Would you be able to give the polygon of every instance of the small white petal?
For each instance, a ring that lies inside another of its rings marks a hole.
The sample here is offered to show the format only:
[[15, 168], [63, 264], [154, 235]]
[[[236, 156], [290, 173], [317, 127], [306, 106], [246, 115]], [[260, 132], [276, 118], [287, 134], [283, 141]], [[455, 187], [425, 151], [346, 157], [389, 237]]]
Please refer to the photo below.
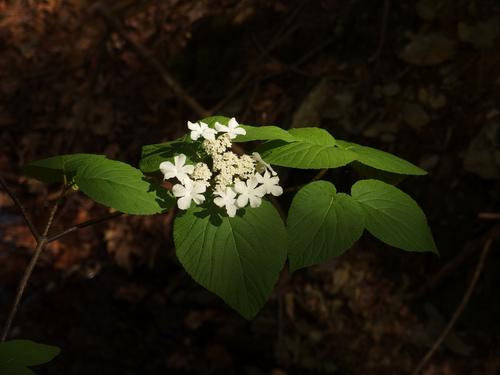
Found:
[[168, 179], [172, 178], [176, 176], [176, 172], [175, 167], [171, 162], [167, 161], [166, 162], [162, 162], [159, 167], [160, 171], [164, 174], [164, 179]]
[[238, 208], [234, 205], [228, 205], [230, 206], [226, 206], [226, 211], [229, 217], [235, 217], [237, 209]]
[[232, 117], [228, 122], [228, 127], [233, 129], [239, 126], [238, 122], [236, 121], [235, 117]]
[[192, 195], [192, 198], [195, 203], [199, 205], [200, 204], [204, 202], [205, 201], [205, 197], [203, 195], [199, 194], [194, 194], [196, 195]]
[[262, 202], [262, 199], [259, 197], [253, 196], [251, 196], [249, 197], [250, 205], [252, 208], [256, 208], [260, 206]]
[[174, 157], [174, 162], [176, 167], [180, 168], [181, 167], [185, 164], [186, 160], [186, 155], [184, 154], [179, 154]]
[[178, 199], [177, 204], [179, 209], [186, 210], [190, 207], [191, 203], [191, 197], [188, 195]]
[[216, 130], [211, 128], [206, 128], [208, 129], [204, 129], [202, 133], [203, 138], [208, 140], [215, 141]]
[[185, 187], [184, 186], [180, 184], [173, 185], [172, 192], [175, 197], [180, 197], [185, 196], [187, 191]]
[[283, 194], [283, 188], [281, 186], [277, 185], [276, 185], [272, 187], [270, 193], [274, 196], [279, 196]]
[[228, 127], [218, 122], [216, 122], [215, 125], [215, 129], [219, 132], [227, 132], [229, 130]]
[[245, 207], [248, 203], [248, 196], [244, 195], [239, 195], [236, 202], [238, 207], [241, 208]]
[[225, 202], [224, 199], [220, 197], [215, 197], [217, 198], [214, 198], [213, 202], [219, 207], [221, 207], [225, 206]]

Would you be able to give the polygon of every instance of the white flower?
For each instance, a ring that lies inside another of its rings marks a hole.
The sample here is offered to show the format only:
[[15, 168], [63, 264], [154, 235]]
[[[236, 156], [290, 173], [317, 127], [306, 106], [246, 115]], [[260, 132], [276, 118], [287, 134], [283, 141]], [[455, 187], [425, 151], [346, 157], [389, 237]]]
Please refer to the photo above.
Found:
[[159, 168], [164, 175], [164, 179], [168, 179], [176, 177], [182, 184], [188, 177], [188, 173], [189, 174], [193, 173], [194, 169], [194, 165], [185, 165], [186, 159], [186, 155], [182, 154], [174, 156], [174, 165], [169, 161], [167, 161], [160, 163]]
[[215, 178], [216, 186], [216, 190], [220, 190], [220, 189], [224, 190], [227, 187], [233, 184], [233, 175], [226, 171], [221, 171]]
[[231, 187], [227, 187], [225, 190], [219, 189], [214, 192], [214, 195], [216, 195], [219, 197], [214, 198], [214, 202], [217, 206], [226, 208], [226, 211], [229, 217], [235, 217], [237, 209], [236, 202], [236, 194]]
[[206, 163], [199, 162], [194, 166], [194, 170], [191, 174], [191, 178], [194, 180], [200, 180], [204, 182], [206, 186], [209, 186], [208, 180], [211, 178], [212, 174]]
[[228, 125], [226, 126], [217, 122], [215, 124], [215, 129], [219, 132], [223, 132], [228, 134], [230, 138], [230, 139], [234, 139], [239, 135], [244, 135], [246, 134], [246, 130], [241, 127], [240, 126], [234, 117], [228, 121]]
[[283, 188], [279, 184], [279, 177], [275, 176], [273, 178], [267, 169], [262, 177], [258, 172], [255, 176], [258, 183], [263, 184], [259, 187], [267, 194], [271, 194], [274, 196], [280, 196], [283, 192]]
[[245, 179], [249, 178], [253, 176], [255, 172], [255, 163], [254, 159], [250, 156], [245, 154], [240, 156], [238, 162], [238, 175], [244, 179]]
[[200, 138], [200, 136], [207, 140], [215, 141], [215, 135], [217, 132], [215, 129], [209, 128], [207, 124], [202, 122], [196, 123], [192, 123], [188, 121], [188, 127], [191, 131], [190, 138], [195, 141]]
[[224, 134], [220, 136], [215, 140], [204, 139], [203, 143], [203, 147], [207, 153], [213, 157], [215, 155], [224, 153], [226, 150], [232, 146], [229, 135], [228, 134]]
[[245, 182], [238, 180], [236, 182], [234, 188], [235, 191], [240, 194], [237, 199], [237, 206], [241, 208], [245, 207], [249, 203], [252, 208], [260, 207], [261, 203], [261, 198], [264, 194], [264, 190], [257, 187], [258, 183], [255, 177], [251, 177]]
[[256, 170], [261, 173], [267, 170], [270, 171], [273, 176], [276, 176], [277, 174], [271, 166], [270, 164], [265, 162], [261, 157], [259, 153], [253, 151], [252, 156], [253, 158], [256, 162]]
[[192, 199], [196, 204], [200, 204], [205, 201], [205, 197], [201, 194], [206, 191], [206, 187], [203, 181], [193, 181], [188, 178], [184, 180], [184, 185], [180, 184], [173, 185], [172, 192], [174, 196], [180, 198], [177, 202], [179, 209], [186, 210], [190, 207]]

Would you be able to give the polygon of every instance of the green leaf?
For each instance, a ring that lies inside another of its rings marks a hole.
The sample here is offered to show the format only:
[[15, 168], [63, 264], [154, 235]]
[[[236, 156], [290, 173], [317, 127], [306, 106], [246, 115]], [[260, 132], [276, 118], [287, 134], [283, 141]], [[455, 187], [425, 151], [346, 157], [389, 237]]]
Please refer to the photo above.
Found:
[[424, 252], [428, 251], [437, 253], [437, 249], [425, 215], [416, 202], [408, 195], [392, 185], [376, 180], [362, 180], [357, 182], [352, 186], [351, 193], [352, 197], [360, 203], [365, 213], [365, 224], [368, 231], [373, 235], [382, 241], [390, 245], [404, 250], [418, 252]]
[[191, 142], [187, 136], [174, 141], [158, 144], [146, 145], [142, 147], [142, 152], [141, 159], [139, 163], [139, 168], [145, 173], [153, 173], [159, 170], [160, 163], [167, 161], [173, 162], [175, 156], [179, 154], [185, 154], [187, 157], [187, 164], [194, 163], [193, 158], [196, 152], [196, 145]]
[[[296, 140], [296, 139], [285, 130], [279, 127], [275, 126], [253, 126], [240, 124], [240, 126], [246, 130], [246, 135], [238, 135], [232, 142], [245, 142], [259, 140], [282, 140], [290, 142]], [[230, 119], [229, 117], [221, 116], [214, 116], [208, 117], [199, 121], [206, 123], [209, 127], [214, 128], [216, 121], [223, 125], [227, 125]]]
[[196, 206], [178, 216], [174, 223], [174, 238], [178, 259], [195, 281], [216, 294], [245, 318], [250, 319], [256, 315], [270, 295], [286, 259], [286, 231], [283, 222], [274, 207], [268, 201], [263, 201], [261, 207], [239, 210], [237, 217], [220, 216], [215, 211]]
[[425, 175], [427, 172], [411, 163], [392, 154], [366, 146], [362, 146], [354, 143], [338, 140], [337, 141], [338, 145], [345, 150], [353, 151], [357, 155], [356, 160], [363, 164], [373, 168], [397, 174], [416, 175]]
[[288, 253], [291, 271], [317, 264], [340, 255], [352, 246], [362, 235], [364, 228], [364, 213], [358, 202], [348, 195], [343, 193], [337, 193], [334, 185], [325, 181], [316, 181], [305, 186], [295, 195], [290, 208], [287, 221], [288, 241]]
[[202, 119], [198, 122], [202, 122], [207, 124], [210, 128], [214, 128], [215, 127], [215, 123], [218, 122], [223, 125], [227, 125], [230, 118], [225, 116], [211, 116]]
[[34, 366], [45, 363], [50, 361], [60, 353], [60, 349], [58, 347], [37, 343], [27, 340], [13, 340], [0, 343], [0, 373], [3, 375], [22, 375], [35, 374], [26, 367], [30, 366]]
[[27, 175], [47, 183], [64, 182], [64, 176], [66, 176], [67, 180], [71, 180], [80, 164], [89, 161], [104, 159], [105, 155], [85, 154], [71, 154], [65, 155], [56, 156], [32, 162], [23, 167], [23, 172]]
[[335, 138], [326, 130], [321, 128], [313, 127], [305, 127], [299, 128], [290, 129], [289, 132], [295, 139], [297, 141], [305, 142], [309, 144], [319, 145], [324, 146], [336, 146], [337, 144]]
[[280, 140], [290, 142], [296, 141], [295, 137], [285, 130], [279, 127], [275, 126], [261, 126], [259, 127], [244, 125], [241, 126], [246, 130], [246, 135], [239, 135], [232, 141], [237, 142], [245, 142], [259, 140]]
[[141, 171], [125, 163], [107, 159], [100, 159], [92, 162], [88, 162], [79, 166], [77, 173], [75, 177], [75, 182], [81, 191], [97, 202], [125, 213], [141, 215], [160, 213], [165, 209], [173, 205], [174, 199], [168, 196], [167, 190], [154, 185], [145, 178]]
[[5, 375], [36, 375], [35, 372], [26, 367], [14, 365], [0, 365], [0, 374]]
[[265, 161], [271, 164], [286, 167], [304, 169], [314, 169], [337, 168], [348, 164], [356, 159], [356, 154], [348, 150], [344, 150], [333, 145], [320, 145], [304, 141], [288, 143], [280, 141], [270, 141], [259, 147], [257, 150]]

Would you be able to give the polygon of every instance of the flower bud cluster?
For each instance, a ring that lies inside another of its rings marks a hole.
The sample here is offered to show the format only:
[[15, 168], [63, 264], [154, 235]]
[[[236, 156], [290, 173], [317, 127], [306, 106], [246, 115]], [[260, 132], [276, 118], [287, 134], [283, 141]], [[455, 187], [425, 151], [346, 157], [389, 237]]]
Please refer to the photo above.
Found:
[[173, 195], [178, 198], [177, 204], [180, 209], [187, 210], [191, 205], [191, 201], [198, 205], [204, 203], [207, 196], [213, 199], [214, 204], [226, 210], [228, 216], [234, 217], [238, 209], [249, 205], [253, 208], [261, 206], [262, 197], [267, 194], [278, 196], [282, 194], [283, 190], [279, 183], [279, 178], [271, 166], [262, 159], [259, 154], [255, 152], [251, 155], [238, 155], [230, 150], [232, 145], [231, 140], [240, 135], [245, 135], [246, 132], [233, 117], [226, 125], [215, 122], [215, 129], [210, 128], [207, 124], [202, 122], [194, 123], [188, 122], [188, 128], [191, 132], [190, 136], [193, 141], [197, 141], [202, 137], [201, 147], [206, 155], [203, 162], [199, 162], [194, 165], [186, 164], [187, 157], [183, 154], [176, 155], [173, 163], [169, 161], [161, 163], [159, 167], [164, 176], [164, 180], [176, 178], [178, 183], [173, 186], [172, 191]]

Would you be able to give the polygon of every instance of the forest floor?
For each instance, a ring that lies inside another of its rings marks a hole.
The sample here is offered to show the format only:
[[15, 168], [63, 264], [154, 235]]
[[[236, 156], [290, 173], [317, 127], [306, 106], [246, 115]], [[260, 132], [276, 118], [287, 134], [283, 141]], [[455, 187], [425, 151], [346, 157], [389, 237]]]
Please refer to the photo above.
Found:
[[[97, 3], [88, 0], [0, 1], [0, 173], [26, 207], [38, 226], [42, 227], [60, 186], [45, 185], [22, 175], [23, 164], [53, 155], [81, 152], [102, 154], [137, 165], [142, 145], [175, 139], [185, 133], [187, 120], [195, 121], [210, 113], [234, 116], [242, 123], [255, 125], [274, 124], [285, 128], [312, 125], [324, 127], [336, 137], [384, 149], [429, 170], [429, 176], [408, 178], [398, 183], [421, 204], [428, 217], [441, 255], [406, 253], [387, 246], [367, 235], [345, 254], [325, 264], [290, 274], [284, 271], [270, 300], [254, 321], [245, 321], [215, 296], [196, 284], [177, 262], [171, 234], [172, 214], [143, 217], [125, 216], [76, 232], [50, 244], [39, 260], [10, 337], [27, 338], [62, 347], [62, 355], [36, 371], [40, 374], [142, 375], [163, 373], [269, 375], [304, 374], [410, 374], [434, 343], [463, 299], [487, 236], [499, 219], [479, 219], [480, 213], [500, 213], [500, 6], [495, 0], [439, 0], [395, 1], [387, 0], [257, 1], [213, 0], [191, 1], [116, 0]], [[471, 298], [453, 329], [421, 374], [497, 374], [500, 370], [500, 293], [500, 253], [494, 244]], [[0, 322], [4, 320], [19, 281], [35, 245], [19, 211], [4, 191], [0, 191]], [[73, 191], [58, 214], [52, 231], [105, 214], [107, 210]], [[364, 171], [345, 168], [326, 175], [342, 192]], [[314, 175], [307, 172], [294, 172], [283, 176], [285, 186], [299, 185]], [[284, 196], [282, 202], [285, 211], [291, 197]], [[171, 76], [182, 89], [172, 89]]]

